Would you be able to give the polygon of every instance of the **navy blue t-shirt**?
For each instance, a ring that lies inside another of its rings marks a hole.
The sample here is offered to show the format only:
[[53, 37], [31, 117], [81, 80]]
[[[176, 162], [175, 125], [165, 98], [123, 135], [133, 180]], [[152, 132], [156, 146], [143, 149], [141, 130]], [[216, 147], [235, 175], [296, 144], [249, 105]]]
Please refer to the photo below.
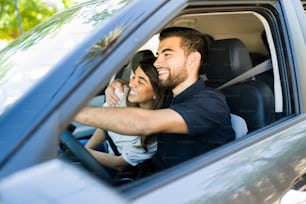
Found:
[[157, 170], [165, 169], [203, 153], [234, 140], [234, 132], [231, 125], [230, 111], [227, 105], [225, 98], [223, 94], [213, 89], [206, 86], [203, 80], [199, 79], [199, 80], [174, 98], [170, 95], [166, 96], [164, 101], [163, 108], [168, 108], [172, 109], [181, 115], [185, 121], [188, 127], [188, 134], [157, 134], [158, 146], [157, 152], [153, 159], [155, 165]]

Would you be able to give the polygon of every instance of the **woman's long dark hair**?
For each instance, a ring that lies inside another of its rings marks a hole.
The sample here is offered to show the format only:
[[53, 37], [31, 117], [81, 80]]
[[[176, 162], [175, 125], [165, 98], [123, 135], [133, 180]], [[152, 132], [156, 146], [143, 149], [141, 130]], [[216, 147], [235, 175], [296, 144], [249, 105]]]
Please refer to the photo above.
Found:
[[[155, 67], [154, 68], [154, 63], [156, 59], [157, 58], [153, 57], [139, 62], [136, 67], [140, 67], [144, 73], [148, 76], [151, 85], [155, 94], [155, 97], [153, 101], [152, 105], [150, 109], [158, 109], [162, 105], [164, 94], [164, 89], [160, 86], [159, 79], [159, 75]], [[154, 139], [153, 138], [152, 136], [141, 136], [141, 144], [143, 148], [147, 151], [147, 145], [150, 139]], [[127, 105], [130, 106], [139, 107], [139, 104], [131, 103], [127, 100]]]

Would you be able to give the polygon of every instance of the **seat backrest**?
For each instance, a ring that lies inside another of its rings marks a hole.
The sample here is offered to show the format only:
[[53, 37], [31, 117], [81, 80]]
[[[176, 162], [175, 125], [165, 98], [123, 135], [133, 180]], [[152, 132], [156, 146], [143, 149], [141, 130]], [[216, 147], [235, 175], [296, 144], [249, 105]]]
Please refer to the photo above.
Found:
[[[232, 113], [240, 116], [246, 121], [248, 128], [249, 133], [270, 123], [274, 120], [274, 97], [271, 89], [265, 82], [250, 79], [223, 89], [222, 89]], [[221, 85], [248, 70], [252, 68], [252, 64], [249, 52], [243, 43], [238, 39], [226, 39], [222, 40], [217, 40], [213, 42], [208, 51], [208, 54], [206, 68], [205, 67], [208, 85], [216, 88]]]
[[237, 139], [241, 137], [246, 135], [248, 132], [248, 130], [246, 122], [243, 118], [239, 116], [234, 114], [230, 114], [231, 116], [231, 124], [233, 129], [235, 133], [235, 138]]

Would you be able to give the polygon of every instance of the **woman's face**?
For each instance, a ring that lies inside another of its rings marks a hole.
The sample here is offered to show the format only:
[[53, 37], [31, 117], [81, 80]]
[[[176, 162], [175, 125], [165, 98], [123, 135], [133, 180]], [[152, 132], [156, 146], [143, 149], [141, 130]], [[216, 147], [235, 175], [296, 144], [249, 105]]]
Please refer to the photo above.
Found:
[[150, 108], [152, 104], [153, 100], [153, 98], [155, 95], [153, 88], [150, 82], [149, 78], [143, 71], [140, 66], [138, 66], [135, 71], [135, 73], [129, 83], [130, 91], [128, 97], [128, 101], [132, 103], [139, 103], [140, 107], [145, 108]]

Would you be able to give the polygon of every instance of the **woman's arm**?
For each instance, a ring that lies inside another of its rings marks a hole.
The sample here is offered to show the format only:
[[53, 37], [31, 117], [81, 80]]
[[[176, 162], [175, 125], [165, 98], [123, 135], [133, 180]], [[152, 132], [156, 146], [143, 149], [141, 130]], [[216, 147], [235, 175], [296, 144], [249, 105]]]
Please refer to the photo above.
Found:
[[96, 130], [85, 146], [85, 148], [94, 150], [101, 144], [106, 140], [105, 134], [103, 130], [98, 128]]
[[85, 147], [92, 155], [96, 160], [104, 166], [114, 169], [118, 171], [122, 171], [126, 168], [128, 167], [128, 163], [124, 160], [122, 156], [117, 156], [106, 153], [105, 152], [97, 151], [96, 148], [106, 140], [106, 137], [104, 131], [101, 129], [97, 128], [95, 132], [85, 146]]
[[103, 152], [98, 151], [90, 149], [87, 150], [94, 156], [92, 157], [94, 157], [104, 166], [114, 169], [120, 172], [125, 170], [129, 165], [128, 164], [123, 158], [122, 156], [117, 156]]

